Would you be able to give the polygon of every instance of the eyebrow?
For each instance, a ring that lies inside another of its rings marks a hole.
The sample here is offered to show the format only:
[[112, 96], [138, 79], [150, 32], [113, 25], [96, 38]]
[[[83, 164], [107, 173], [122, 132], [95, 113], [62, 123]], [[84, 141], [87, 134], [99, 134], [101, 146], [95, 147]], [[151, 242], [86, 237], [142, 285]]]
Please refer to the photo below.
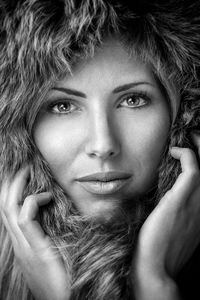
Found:
[[155, 86], [149, 82], [141, 81], [138, 82], [135, 82], [127, 84], [122, 85], [118, 87], [113, 90], [113, 93], [117, 93], [128, 90], [129, 89], [136, 86], [141, 85], [148, 85]]
[[84, 98], [88, 97], [86, 95], [86, 94], [83, 93], [79, 91], [72, 89], [61, 87], [54, 87], [51, 89], [56, 90], [66, 93], [70, 95], [72, 95]]
[[[148, 85], [155, 86], [149, 82], [141, 81], [139, 82], [135, 82], [127, 84], [126, 84], [119, 86], [112, 91], [112, 93], [116, 94], [117, 93], [128, 90], [129, 89], [136, 86], [141, 85]], [[79, 96], [77, 97], [87, 98], [87, 95], [82, 92], [72, 89], [61, 87], [54, 87], [51, 89], [56, 90], [66, 93], [70, 95]]]

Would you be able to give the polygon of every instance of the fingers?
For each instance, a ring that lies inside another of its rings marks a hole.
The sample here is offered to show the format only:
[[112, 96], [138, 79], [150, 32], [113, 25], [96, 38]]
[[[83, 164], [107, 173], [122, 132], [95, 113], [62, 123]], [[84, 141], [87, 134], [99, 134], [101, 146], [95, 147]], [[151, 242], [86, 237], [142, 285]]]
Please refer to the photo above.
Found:
[[25, 237], [32, 249], [39, 250], [41, 249], [49, 246], [49, 241], [36, 218], [37, 218], [39, 210], [39, 207], [45, 205], [51, 201], [51, 194], [47, 192], [46, 192], [35, 195], [28, 196], [25, 200], [23, 205], [22, 206], [18, 219], [18, 224]]
[[180, 193], [180, 195], [184, 195], [185, 198], [189, 197], [194, 188], [195, 187], [199, 184], [200, 176], [200, 172], [195, 154], [194, 153], [191, 149], [187, 148], [172, 147], [174, 148], [170, 149], [171, 154], [175, 159], [179, 159], [181, 164], [182, 172], [178, 177], [172, 189], [170, 190], [176, 193]]
[[62, 299], [69, 298], [69, 292], [65, 284], [69, 282], [68, 275], [65, 270], [63, 262], [55, 248], [53, 248], [53, 243], [49, 237], [45, 235], [37, 219], [40, 207], [47, 204], [51, 201], [51, 197], [50, 193], [46, 192], [29, 196], [24, 199], [24, 190], [26, 186], [29, 172], [28, 167], [20, 171], [12, 178], [5, 180], [1, 189], [0, 198], [2, 219], [12, 240], [15, 258], [26, 281], [26, 282], [34, 296], [39, 299]]
[[6, 213], [7, 211], [9, 216], [11, 216], [12, 215], [15, 219], [18, 214], [20, 209], [20, 204], [22, 204], [23, 198], [23, 193], [26, 186], [30, 170], [28, 166], [27, 166], [16, 173], [15, 177], [13, 178], [12, 182], [9, 182], [9, 186], [10, 185], [7, 193], [6, 202], [7, 202], [6, 207]]
[[[14, 250], [18, 248], [18, 242], [15, 234], [12, 229], [11, 223], [13, 222], [11, 216], [12, 214], [7, 202], [8, 202], [8, 196], [10, 184], [9, 178], [5, 179], [3, 183], [2, 183], [0, 195], [0, 212], [3, 223], [11, 239], [13, 246]], [[11, 212], [11, 215], [10, 214]]]
[[51, 197], [50, 193], [46, 192], [39, 194], [29, 196], [23, 199], [24, 190], [26, 186], [29, 175], [29, 167], [27, 166], [16, 173], [13, 179], [10, 178], [5, 180], [2, 186], [0, 195], [1, 213], [3, 222], [9, 234], [13, 244], [14, 250], [20, 247], [26, 247], [27, 249], [31, 247], [35, 249], [40, 248], [48, 247], [50, 243], [50, 239], [47, 238], [40, 225], [37, 219], [38, 214], [40, 206], [44, 205], [51, 201]]
[[171, 155], [175, 158], [180, 160], [182, 169], [183, 172], [187, 172], [191, 171], [195, 172], [199, 172], [199, 170], [196, 157], [194, 153], [191, 149], [187, 148], [184, 148], [174, 147], [170, 149]]
[[1, 217], [4, 225], [8, 233], [13, 245], [14, 250], [18, 248], [18, 242], [14, 234], [13, 233], [5, 215], [1, 209]]
[[5, 199], [7, 198], [7, 194], [9, 189], [9, 182], [7, 178], [6, 181], [5, 179], [1, 187], [0, 196], [0, 208], [3, 208], [4, 207]]
[[12, 240], [14, 246], [17, 246], [17, 243], [21, 243], [19, 244], [25, 243], [24, 238], [18, 227], [18, 217], [23, 197], [23, 194], [29, 174], [29, 167], [27, 166], [16, 173], [15, 177], [13, 179], [9, 178], [6, 179], [2, 186], [1, 194], [2, 200], [2, 216], [5, 225]]

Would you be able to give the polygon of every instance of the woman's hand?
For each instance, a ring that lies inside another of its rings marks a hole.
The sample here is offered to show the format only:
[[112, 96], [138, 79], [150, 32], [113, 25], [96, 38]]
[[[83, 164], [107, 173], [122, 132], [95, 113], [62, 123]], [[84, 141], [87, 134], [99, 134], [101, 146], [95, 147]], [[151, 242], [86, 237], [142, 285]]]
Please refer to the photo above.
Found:
[[39, 207], [48, 203], [51, 201], [51, 195], [47, 192], [28, 196], [24, 201], [23, 196], [23, 192], [26, 185], [29, 172], [29, 167], [26, 167], [18, 172], [12, 180], [6, 179], [2, 186], [0, 196], [0, 210], [4, 225], [5, 225], [12, 241], [15, 256], [27, 283], [36, 300], [68, 300], [70, 295], [69, 278], [62, 261], [59, 255], [56, 251], [52, 241], [43, 231], [37, 219], [38, 215]]
[[[182, 171], [172, 188], [167, 192], [142, 226], [139, 236], [136, 254], [134, 258], [134, 271], [133, 276], [135, 277], [134, 288], [137, 299], [142, 300], [169, 300], [180, 299], [175, 282], [173, 279], [182, 268], [192, 255], [200, 242], [200, 172], [198, 163], [194, 153], [191, 149], [185, 148], [175, 148], [171, 148], [171, 155], [176, 159], [180, 160]], [[199, 139], [195, 138], [198, 148], [200, 156], [200, 146]]]

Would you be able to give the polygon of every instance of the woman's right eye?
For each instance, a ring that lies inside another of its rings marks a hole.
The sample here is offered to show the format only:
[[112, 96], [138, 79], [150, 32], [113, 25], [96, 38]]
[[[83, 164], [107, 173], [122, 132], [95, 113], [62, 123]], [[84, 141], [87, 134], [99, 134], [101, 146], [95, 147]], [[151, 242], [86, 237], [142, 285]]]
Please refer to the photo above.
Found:
[[69, 101], [62, 101], [64, 102], [59, 102], [51, 104], [49, 108], [48, 109], [50, 112], [58, 114], [69, 114], [73, 112], [78, 109], [76, 105], [75, 105]]

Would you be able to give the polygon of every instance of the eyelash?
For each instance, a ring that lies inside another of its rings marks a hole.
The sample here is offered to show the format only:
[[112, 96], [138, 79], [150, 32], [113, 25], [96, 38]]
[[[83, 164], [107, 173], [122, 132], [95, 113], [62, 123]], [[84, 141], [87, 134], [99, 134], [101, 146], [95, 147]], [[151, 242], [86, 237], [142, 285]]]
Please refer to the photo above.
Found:
[[[126, 95], [120, 99], [120, 104], [119, 102], [118, 107], [122, 107], [134, 109], [140, 109], [144, 106], [145, 106], [149, 104], [151, 100], [149, 96], [144, 92], [140, 92], [138, 93], [131, 93], [127, 95]], [[49, 105], [48, 107], [48, 111], [57, 114], [66, 114], [64, 115], [70, 114], [77, 110], [79, 110], [77, 106], [74, 104], [72, 100], [57, 100]], [[141, 105], [135, 106], [123, 105], [121, 104], [131, 98], [138, 99], [142, 99], [145, 103]], [[55, 111], [55, 107], [57, 107], [60, 105], [65, 105], [63, 106], [69, 105], [71, 109], [72, 106], [76, 107], [73, 109], [68, 111], [60, 112]]]
[[[138, 93], [132, 93], [127, 95], [122, 98], [122, 100], [120, 100], [120, 107], [125, 107], [135, 109], [140, 109], [144, 106], [148, 105], [151, 101], [150, 97], [144, 92], [140, 92]], [[145, 103], [141, 105], [132, 106], [132, 107], [128, 105], [126, 106], [121, 105], [122, 102], [126, 101], [131, 98], [138, 99], [142, 99]]]
[[[77, 110], [77, 106], [74, 104], [73, 104], [72, 100], [59, 100], [57, 101], [56, 101], [50, 104], [49, 108], [48, 106], [48, 111], [56, 114], [66, 114], [64, 115], [68, 114], [73, 113], [73, 111]], [[73, 106], [76, 108], [72, 110], [71, 111], [59, 112], [54, 111], [54, 109], [57, 105], [57, 107], [60, 105], [65, 105], [63, 106], [69, 105], [70, 107]]]

